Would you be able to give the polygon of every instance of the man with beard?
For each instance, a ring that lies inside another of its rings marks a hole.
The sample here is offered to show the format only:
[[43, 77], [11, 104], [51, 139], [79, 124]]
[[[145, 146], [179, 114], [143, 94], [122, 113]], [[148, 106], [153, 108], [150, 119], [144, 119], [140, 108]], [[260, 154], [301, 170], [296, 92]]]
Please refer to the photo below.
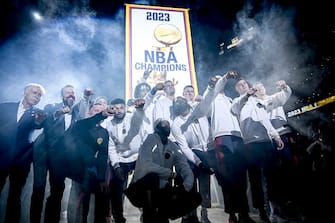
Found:
[[7, 177], [9, 177], [9, 192], [6, 211], [5, 222], [12, 223], [16, 223], [20, 222], [21, 210], [21, 194], [30, 170], [30, 166], [32, 161], [32, 140], [31, 135], [34, 129], [42, 128], [45, 117], [44, 113], [40, 110], [34, 107], [39, 103], [41, 98], [45, 92], [44, 88], [38, 84], [32, 83], [25, 86], [23, 99], [19, 102], [8, 102], [0, 104], [0, 110], [1, 112], [0, 121], [0, 192], [1, 192], [6, 182]]
[[[47, 118], [43, 132], [35, 141], [33, 158], [34, 178], [33, 191], [31, 199], [30, 214], [30, 218], [31, 222], [40, 222], [43, 205], [47, 174], [49, 168], [48, 165], [48, 161], [50, 154], [50, 148], [54, 145], [58, 138], [60, 138], [76, 119], [76, 115], [72, 108], [75, 101], [75, 91], [73, 85], [65, 85], [61, 90], [62, 102], [54, 104], [47, 104], [44, 109], [47, 114]], [[45, 222], [59, 222], [60, 219], [61, 203], [65, 186], [64, 180], [58, 181], [54, 176], [53, 172], [49, 170], [50, 195], [47, 200], [45, 215]]]
[[[120, 98], [117, 98], [111, 101], [110, 105], [113, 111], [113, 117], [105, 120], [104, 125], [110, 134], [109, 145], [109, 158], [111, 162], [111, 168], [112, 176], [109, 187], [112, 213], [115, 223], [126, 223], [123, 212], [123, 203], [124, 199], [123, 190], [126, 188], [128, 180], [128, 176], [134, 169], [136, 160], [138, 155], [138, 151], [144, 139], [144, 135], [141, 127], [143, 120], [143, 110], [144, 102], [139, 105], [140, 110], [137, 110], [133, 113], [126, 112], [126, 105], [124, 100]], [[138, 115], [137, 111], [141, 111], [142, 115]], [[134, 104], [137, 104], [136, 100]], [[138, 108], [138, 105], [134, 106]]]

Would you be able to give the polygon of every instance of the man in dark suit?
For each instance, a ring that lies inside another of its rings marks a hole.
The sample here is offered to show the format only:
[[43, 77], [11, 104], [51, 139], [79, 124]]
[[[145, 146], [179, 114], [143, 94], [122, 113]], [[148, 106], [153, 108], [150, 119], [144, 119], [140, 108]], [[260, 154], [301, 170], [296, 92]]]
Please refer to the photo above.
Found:
[[[61, 90], [62, 103], [48, 104], [44, 107], [44, 111], [47, 115], [47, 118], [43, 132], [35, 141], [33, 161], [34, 175], [33, 194], [32, 192], [30, 211], [30, 221], [33, 223], [39, 223], [41, 220], [41, 216], [43, 205], [47, 174], [49, 167], [48, 160], [50, 156], [50, 149], [60, 137], [64, 135], [65, 131], [75, 122], [77, 115], [73, 108], [75, 101], [75, 88], [71, 85], [65, 85]], [[52, 218], [55, 222], [59, 222], [60, 215], [61, 203], [65, 186], [65, 181], [59, 182], [55, 181], [53, 177], [53, 173], [49, 171], [50, 179], [50, 184], [51, 194], [48, 199], [46, 206], [46, 216]]]
[[78, 212], [77, 219], [71, 219], [75, 222], [87, 222], [89, 207], [89, 202], [90, 194], [94, 192], [95, 198], [94, 222], [101, 223], [106, 222], [106, 217], [109, 212], [109, 201], [107, 198], [107, 181], [108, 147], [109, 135], [107, 130], [99, 125], [109, 114], [103, 105], [95, 104], [90, 109], [88, 113], [88, 118], [83, 119], [76, 121], [70, 129], [61, 137], [60, 137], [50, 149], [50, 153], [49, 162], [50, 172], [53, 173], [53, 178], [62, 183], [66, 177], [71, 179], [79, 184], [80, 192], [78, 197], [70, 201], [76, 203], [77, 210], [72, 211]]
[[19, 102], [10, 102], [0, 103], [0, 109], [1, 113], [0, 120], [0, 192], [1, 192], [6, 182], [7, 177], [9, 177], [9, 191], [5, 219], [5, 223], [17, 223], [20, 221], [21, 211], [21, 194], [30, 170], [30, 166], [32, 161], [32, 140], [31, 136], [34, 130], [42, 128], [46, 117], [43, 112], [43, 111], [33, 107], [38, 104], [45, 92], [44, 87], [38, 84], [32, 83], [25, 86], [23, 99]]

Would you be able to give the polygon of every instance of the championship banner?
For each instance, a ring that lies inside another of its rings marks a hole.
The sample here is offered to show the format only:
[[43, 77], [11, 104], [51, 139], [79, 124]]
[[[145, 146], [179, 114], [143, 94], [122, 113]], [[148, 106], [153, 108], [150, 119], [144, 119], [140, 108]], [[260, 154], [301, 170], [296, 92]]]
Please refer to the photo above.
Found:
[[[197, 95], [198, 90], [195, 71], [188, 9], [166, 7], [130, 4], [126, 4], [126, 91], [126, 100], [130, 99], [134, 97], [134, 89], [138, 83], [146, 82], [152, 87], [161, 82], [168, 80], [174, 81], [176, 90], [176, 94], [181, 96], [183, 87], [187, 85], [192, 85]], [[145, 73], [150, 75], [143, 75]]]

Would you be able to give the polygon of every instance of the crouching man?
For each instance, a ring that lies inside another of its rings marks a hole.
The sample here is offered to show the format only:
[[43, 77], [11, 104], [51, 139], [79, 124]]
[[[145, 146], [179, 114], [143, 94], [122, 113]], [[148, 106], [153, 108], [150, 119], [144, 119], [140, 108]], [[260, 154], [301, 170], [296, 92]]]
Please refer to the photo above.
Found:
[[170, 219], [174, 220], [184, 215], [200, 205], [201, 201], [201, 195], [197, 192], [191, 191], [194, 181], [194, 176], [185, 156], [182, 153], [179, 147], [173, 142], [168, 139], [170, 132], [170, 123], [166, 120], [158, 120], [155, 124], [155, 131], [147, 137], [139, 150], [139, 155], [136, 164], [132, 181], [125, 193], [131, 203], [137, 207], [143, 208], [143, 223], [152, 223], [157, 222], [164, 223], [168, 223]]

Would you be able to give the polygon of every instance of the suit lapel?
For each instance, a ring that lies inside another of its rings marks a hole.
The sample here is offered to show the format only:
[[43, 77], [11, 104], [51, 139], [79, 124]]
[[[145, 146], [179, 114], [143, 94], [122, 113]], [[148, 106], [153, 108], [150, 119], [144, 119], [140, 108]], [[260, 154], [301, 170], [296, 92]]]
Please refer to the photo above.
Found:
[[18, 123], [22, 123], [28, 120], [30, 120], [30, 119], [33, 115], [33, 108], [28, 108], [30, 109], [27, 109], [21, 117], [19, 121], [18, 122]]

